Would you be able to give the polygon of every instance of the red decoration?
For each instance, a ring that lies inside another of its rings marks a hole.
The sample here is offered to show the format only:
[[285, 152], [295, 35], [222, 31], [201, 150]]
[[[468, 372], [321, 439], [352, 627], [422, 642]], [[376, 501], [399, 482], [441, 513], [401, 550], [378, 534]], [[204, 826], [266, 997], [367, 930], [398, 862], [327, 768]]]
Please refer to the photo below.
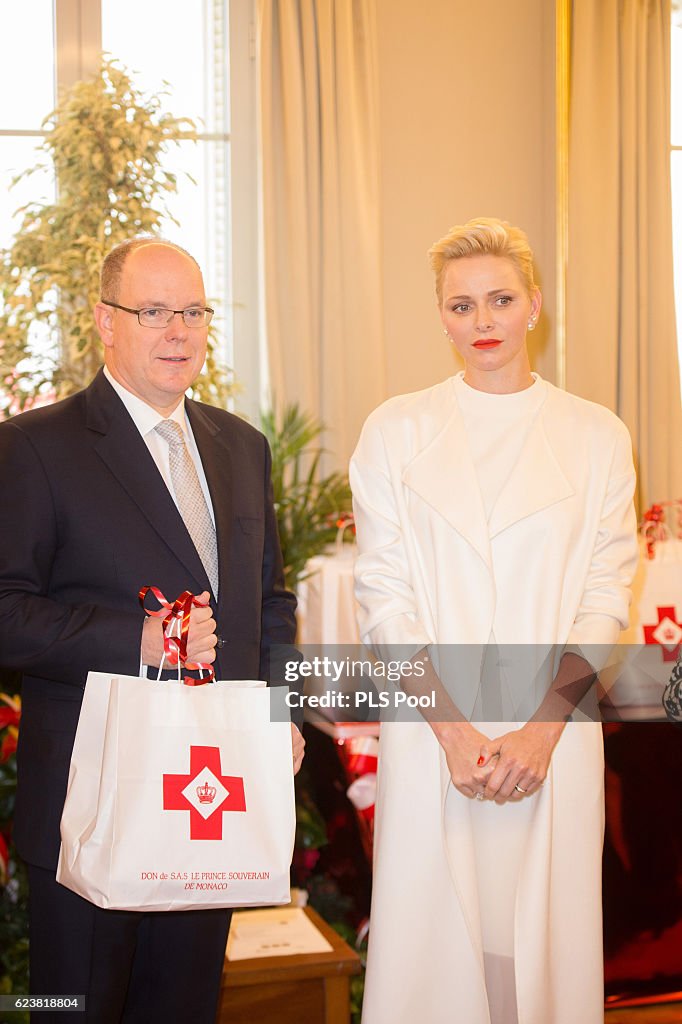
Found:
[[18, 735], [18, 729], [21, 713], [21, 705], [19, 696], [12, 697], [0, 692], [0, 701], [4, 702], [5, 706], [0, 706], [0, 731], [7, 730], [0, 744], [0, 763], [7, 762], [17, 749]]
[[682, 640], [682, 624], [676, 620], [675, 606], [661, 606], [656, 609], [658, 617], [657, 623], [642, 626], [646, 645], [660, 644], [663, 652], [663, 661], [668, 662], [673, 662], [677, 660]]
[[10, 706], [6, 707], [0, 707], [0, 729], [8, 727], [18, 726], [20, 718], [20, 712], [13, 707]]
[[0, 885], [5, 885], [8, 877], [9, 859], [9, 852], [6, 840], [2, 833], [0, 831]]
[[367, 858], [371, 863], [375, 805], [376, 775], [378, 760], [378, 740], [376, 736], [361, 735], [336, 739], [336, 748], [346, 776], [350, 784], [347, 791], [348, 797], [354, 807], [360, 827], [360, 834]]
[[[211, 682], [214, 678], [214, 673], [210, 664], [187, 661], [187, 643], [191, 610], [193, 606], [200, 607], [205, 606], [189, 591], [184, 591], [171, 605], [159, 589], [149, 585], [141, 588], [138, 597], [141, 605], [146, 614], [152, 617], [163, 617], [164, 651], [166, 659], [170, 665], [176, 665], [179, 659], [185, 668], [208, 672], [207, 677], [198, 679], [188, 676], [183, 677], [184, 685], [195, 686]], [[145, 599], [150, 591], [160, 603], [161, 608], [154, 611], [146, 608]], [[177, 620], [181, 623], [179, 636], [171, 635], [170, 628]]]
[[5, 762], [16, 752], [18, 740], [16, 729], [10, 729], [3, 739], [0, 748], [0, 764]]
[[368, 736], [350, 738], [345, 744], [345, 766], [348, 773], [354, 778], [370, 773], [376, 773], [378, 762], [378, 744], [376, 738]]
[[[190, 746], [190, 771], [187, 775], [163, 774], [163, 810], [182, 810], [190, 812], [190, 840], [222, 840], [222, 813], [230, 811], [246, 811], [244, 783], [243, 777], [221, 776], [220, 752], [219, 747]], [[219, 793], [214, 808], [212, 804], [217, 788], [200, 779], [195, 787], [198, 805], [211, 806], [210, 814], [205, 817], [188, 798], [183, 791], [201, 775], [206, 768], [226, 792], [223, 797]]]
[[[655, 546], [657, 542], [664, 541], [670, 537], [675, 535], [682, 540], [682, 499], [653, 504], [644, 514], [640, 526], [640, 531], [646, 542], [647, 556], [651, 561], [655, 556]], [[674, 529], [672, 522], [668, 523], [665, 508], [675, 509], [677, 514], [677, 523]]]

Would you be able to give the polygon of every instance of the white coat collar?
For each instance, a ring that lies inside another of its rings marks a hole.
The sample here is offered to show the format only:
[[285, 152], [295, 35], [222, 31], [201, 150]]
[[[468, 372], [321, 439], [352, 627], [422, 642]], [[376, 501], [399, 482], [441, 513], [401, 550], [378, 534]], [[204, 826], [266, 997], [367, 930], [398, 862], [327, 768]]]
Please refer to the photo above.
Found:
[[416, 455], [403, 471], [402, 482], [442, 516], [451, 527], [461, 534], [487, 565], [491, 566], [490, 540], [519, 521], [573, 495], [574, 489], [566, 478], [548, 439], [544, 419], [551, 414], [551, 386], [540, 381], [547, 390], [547, 396], [527, 437], [513, 472], [509, 476], [496, 502], [489, 523], [487, 523], [475, 468], [467, 442], [466, 432], [454, 391], [455, 379], [451, 379], [448, 399], [443, 407], [443, 426], [430, 443]]

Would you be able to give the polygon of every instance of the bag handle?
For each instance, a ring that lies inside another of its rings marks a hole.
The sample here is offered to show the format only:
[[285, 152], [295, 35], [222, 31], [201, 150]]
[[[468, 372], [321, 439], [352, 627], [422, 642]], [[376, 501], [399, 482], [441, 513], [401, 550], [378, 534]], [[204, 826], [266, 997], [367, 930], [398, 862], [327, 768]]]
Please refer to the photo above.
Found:
[[[140, 678], [145, 679], [153, 679], [153, 671], [150, 676], [150, 671], [155, 669], [156, 673], [156, 677], [152, 680], [156, 682], [161, 681], [161, 676], [166, 660], [165, 644], [164, 649], [159, 666], [156, 668], [143, 662], [142, 657], [140, 657], [139, 674]], [[177, 682], [182, 682], [181, 675], [181, 662], [177, 658]], [[170, 628], [172, 632], [173, 623]]]
[[336, 553], [339, 554], [344, 550], [344, 539], [345, 531], [350, 528], [355, 534], [355, 521], [352, 513], [343, 513], [336, 521], [337, 532], [335, 540]]
[[[164, 647], [161, 665], [166, 661], [173, 666], [177, 665], [179, 679], [181, 674], [180, 666], [190, 670], [197, 670], [201, 673], [199, 680], [187, 675], [181, 678], [185, 685], [192, 686], [201, 685], [214, 681], [214, 672], [210, 664], [187, 661], [187, 644], [190, 616], [192, 607], [205, 607], [188, 589], [179, 595], [172, 605], [158, 588], [150, 585], [141, 588], [138, 595], [141, 606], [146, 615], [163, 618]], [[151, 610], [146, 607], [145, 600], [150, 591], [162, 607], [156, 610]], [[204, 671], [208, 675], [204, 679]]]

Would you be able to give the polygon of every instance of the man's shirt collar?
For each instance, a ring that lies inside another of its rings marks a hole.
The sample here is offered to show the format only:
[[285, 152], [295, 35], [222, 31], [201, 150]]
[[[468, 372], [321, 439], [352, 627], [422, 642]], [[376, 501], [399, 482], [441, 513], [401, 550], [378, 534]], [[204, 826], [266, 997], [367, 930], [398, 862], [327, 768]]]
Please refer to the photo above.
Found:
[[[152, 431], [165, 417], [147, 403], [130, 392], [127, 388], [114, 378], [109, 370], [105, 365], [103, 373], [123, 403], [140, 433], [144, 437]], [[167, 418], [176, 421], [181, 427], [184, 433], [187, 434], [187, 427], [184, 395], [173, 412]]]

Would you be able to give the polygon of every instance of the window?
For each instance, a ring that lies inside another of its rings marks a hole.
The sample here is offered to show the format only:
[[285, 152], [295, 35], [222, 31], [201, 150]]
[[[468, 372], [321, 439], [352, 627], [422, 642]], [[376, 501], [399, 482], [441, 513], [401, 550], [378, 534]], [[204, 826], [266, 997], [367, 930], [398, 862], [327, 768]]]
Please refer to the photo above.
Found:
[[[50, 174], [34, 175], [14, 189], [8, 189], [12, 179], [21, 171], [39, 163], [37, 150], [44, 134], [40, 128], [43, 117], [53, 109], [55, 102], [54, 67], [54, 18], [51, 4], [46, 4], [45, 0], [27, 0], [11, 10], [12, 31], [0, 31], [0, 244], [6, 245], [18, 227], [19, 219], [13, 216], [15, 210], [30, 200], [50, 201], [54, 196], [54, 179]], [[23, 47], [15, 45], [17, 39], [31, 39], [30, 60]]]
[[673, 223], [673, 245], [678, 347], [682, 378], [682, 0], [674, 0], [672, 7], [671, 53], [671, 168]]
[[[226, 361], [233, 367], [243, 390], [236, 404], [253, 419], [258, 414], [261, 380], [258, 275], [258, 231], [254, 0], [99, 0], [26, 0], [11, 9], [11, 31], [0, 31], [0, 245], [8, 245], [18, 225], [12, 213], [29, 199], [50, 200], [56, 187], [51, 174], [34, 175], [8, 192], [8, 184], [19, 172], [38, 163], [37, 149], [45, 133], [40, 128], [43, 117], [54, 108], [57, 91], [96, 71], [101, 49], [123, 64], [141, 89], [161, 95], [162, 104], [176, 116], [190, 116], [197, 124], [199, 143], [184, 143], [169, 154], [167, 166], [181, 176], [179, 191], [169, 205], [178, 225], [169, 220], [163, 226], [164, 235], [191, 250], [204, 270], [207, 292], [218, 313], [215, 319]], [[31, 40], [30, 48], [17, 45], [17, 40]]]

